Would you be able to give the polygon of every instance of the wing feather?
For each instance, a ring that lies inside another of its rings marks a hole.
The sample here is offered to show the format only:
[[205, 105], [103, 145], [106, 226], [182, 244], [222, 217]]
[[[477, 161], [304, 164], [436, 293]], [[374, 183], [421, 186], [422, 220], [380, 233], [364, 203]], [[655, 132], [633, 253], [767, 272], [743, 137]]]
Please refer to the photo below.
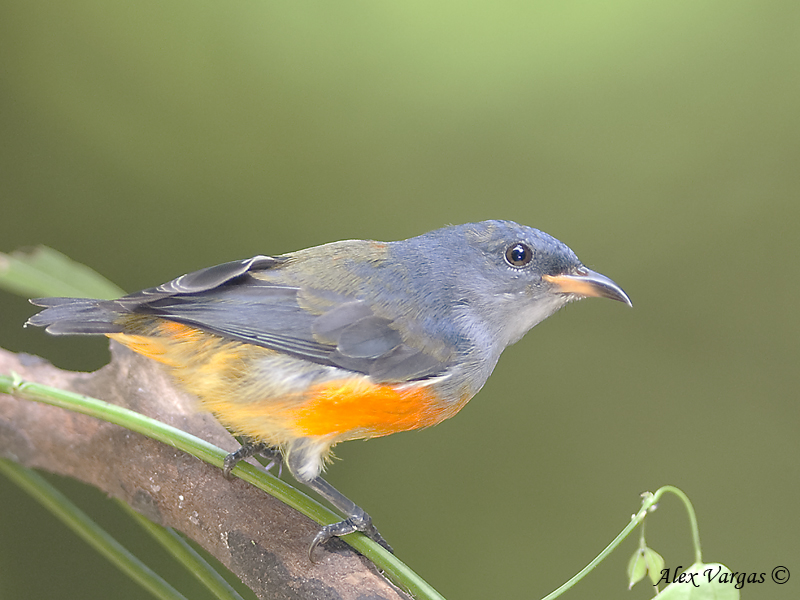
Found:
[[[165, 284], [113, 301], [126, 312], [152, 315], [189, 325], [219, 335], [283, 352], [317, 363], [344, 368], [369, 375], [381, 382], [397, 382], [434, 376], [442, 373], [448, 365], [420, 347], [406, 341], [391, 318], [376, 315], [368, 303], [356, 297], [319, 290], [278, 284], [281, 258], [259, 256], [247, 260], [227, 263], [185, 275]], [[328, 308], [319, 314], [298, 300], [302, 294], [325, 296]], [[276, 277], [265, 278], [259, 271], [277, 269]]]

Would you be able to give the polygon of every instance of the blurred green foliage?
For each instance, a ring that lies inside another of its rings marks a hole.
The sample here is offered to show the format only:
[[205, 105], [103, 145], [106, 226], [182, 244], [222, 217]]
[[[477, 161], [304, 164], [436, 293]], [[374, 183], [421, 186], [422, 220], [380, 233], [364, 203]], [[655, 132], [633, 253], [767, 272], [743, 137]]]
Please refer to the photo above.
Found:
[[[694, 501], [707, 554], [736, 571], [767, 571], [778, 565], [799, 565], [800, 519], [792, 508], [800, 498], [798, 375], [797, 242], [800, 136], [800, 4], [789, 0], [486, 2], [159, 2], [115, 3], [0, 0], [0, 250], [46, 243], [133, 292], [203, 266], [261, 253], [279, 253], [342, 238], [400, 239], [450, 223], [504, 217], [543, 229], [568, 243], [588, 265], [614, 278], [633, 298], [633, 311], [611, 302], [587, 301], [560, 312], [507, 352], [486, 387], [458, 417], [431, 430], [341, 446], [329, 478], [368, 511], [403, 559], [449, 598], [540, 597], [572, 575], [615, 535], [638, 505], [638, 493], [668, 483], [680, 486]], [[141, 593], [7, 484], [0, 481], [0, 597], [138, 597]], [[102, 340], [52, 339], [20, 326], [34, 309], [15, 296], [1, 295], [0, 346], [46, 356], [67, 369], [94, 369], [107, 360]], [[648, 538], [671, 568], [691, 561], [690, 545], [678, 504], [667, 500], [648, 525]], [[582, 597], [616, 597], [626, 584], [625, 565], [633, 543], [581, 583]], [[781, 587], [767, 582], [744, 592], [750, 597], [795, 598], [794, 580]], [[85, 502], [100, 512], [109, 503], [89, 493]], [[650, 590], [634, 588], [629, 598], [645, 598]]]

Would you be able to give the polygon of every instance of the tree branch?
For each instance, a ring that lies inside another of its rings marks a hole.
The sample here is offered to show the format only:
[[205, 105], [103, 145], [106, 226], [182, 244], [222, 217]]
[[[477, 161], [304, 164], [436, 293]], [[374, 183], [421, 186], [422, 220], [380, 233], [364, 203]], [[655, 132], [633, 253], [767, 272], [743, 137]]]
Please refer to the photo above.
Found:
[[[155, 522], [182, 531], [228, 567], [261, 598], [348, 598], [408, 599], [376, 571], [374, 565], [337, 539], [316, 550], [314, 564], [308, 560], [308, 545], [320, 526], [276, 499], [239, 479], [227, 481], [220, 470], [166, 445], [112, 424], [59, 408], [0, 394], [0, 455], [22, 465], [76, 478], [120, 499]], [[227, 431], [209, 414], [197, 411], [194, 398], [176, 389], [159, 365], [111, 342], [112, 362], [94, 373], [79, 373], [60, 370], [41, 358], [0, 350], [0, 373], [17, 372], [23, 379], [94, 397], [134, 410], [207, 440], [229, 451], [239, 447]]]

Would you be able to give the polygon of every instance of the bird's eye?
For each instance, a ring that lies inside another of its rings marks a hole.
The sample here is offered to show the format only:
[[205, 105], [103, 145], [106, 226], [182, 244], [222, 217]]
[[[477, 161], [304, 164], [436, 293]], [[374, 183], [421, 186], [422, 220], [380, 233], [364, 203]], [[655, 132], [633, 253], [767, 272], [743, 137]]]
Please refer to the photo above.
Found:
[[505, 253], [505, 258], [509, 265], [516, 267], [522, 267], [528, 264], [533, 259], [533, 250], [526, 244], [519, 242], [508, 247]]

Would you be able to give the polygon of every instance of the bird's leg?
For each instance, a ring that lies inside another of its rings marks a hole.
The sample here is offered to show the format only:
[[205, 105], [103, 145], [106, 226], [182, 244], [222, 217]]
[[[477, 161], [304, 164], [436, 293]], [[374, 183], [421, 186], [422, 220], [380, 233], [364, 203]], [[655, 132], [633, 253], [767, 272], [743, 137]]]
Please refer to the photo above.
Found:
[[282, 461], [282, 455], [279, 449], [260, 442], [256, 442], [247, 438], [243, 438], [241, 447], [236, 451], [227, 455], [224, 460], [223, 467], [223, 473], [226, 478], [230, 479], [232, 469], [241, 461], [259, 454], [271, 461], [266, 467], [267, 470], [278, 464], [278, 475], [280, 476]]
[[371, 517], [367, 513], [321, 477], [317, 477], [309, 481], [303, 483], [324, 498], [333, 506], [347, 516], [346, 520], [323, 526], [313, 540], [309, 548], [309, 558], [313, 563], [313, 553], [317, 546], [333, 538], [360, 531], [391, 552], [394, 552], [372, 523]]
[[[362, 509], [336, 489], [329, 483], [319, 476], [307, 479], [297, 475], [303, 471], [297, 467], [306, 456], [302, 448], [287, 456], [289, 469], [298, 481], [317, 493], [348, 518], [342, 521], [323, 526], [314, 538], [309, 548], [309, 558], [313, 563], [313, 551], [321, 544], [332, 538], [346, 535], [357, 531], [361, 532], [391, 552], [391, 548], [372, 523], [371, 517]], [[225, 457], [223, 469], [226, 477], [230, 477], [230, 472], [239, 461], [261, 454], [273, 462], [267, 468], [275, 464], [282, 465], [284, 457], [280, 449], [246, 438], [241, 438], [242, 447]], [[291, 469], [294, 463], [295, 469]]]

